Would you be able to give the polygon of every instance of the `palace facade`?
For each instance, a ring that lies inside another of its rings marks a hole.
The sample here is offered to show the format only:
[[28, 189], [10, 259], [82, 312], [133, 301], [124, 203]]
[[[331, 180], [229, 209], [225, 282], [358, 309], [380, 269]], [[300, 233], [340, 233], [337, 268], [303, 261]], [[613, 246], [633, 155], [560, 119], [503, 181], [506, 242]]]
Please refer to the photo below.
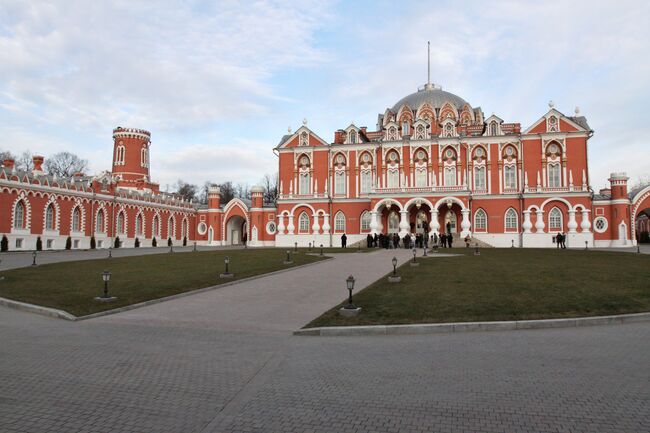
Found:
[[198, 205], [164, 193], [150, 179], [149, 165], [150, 133], [140, 129], [116, 128], [113, 132], [113, 169], [92, 177], [79, 175], [65, 180], [43, 174], [43, 157], [36, 156], [32, 172], [16, 171], [12, 160], [5, 160], [0, 176], [0, 233], [8, 236], [10, 250], [32, 250], [40, 237], [43, 249], [80, 248], [108, 248], [117, 239], [124, 246], [196, 242], [200, 245], [240, 244], [246, 237], [249, 246], [340, 245], [341, 234], [346, 233], [349, 245], [365, 239], [369, 233], [398, 233], [401, 238], [411, 233], [433, 234], [449, 231], [461, 239], [469, 235], [474, 241], [497, 247], [554, 247], [553, 238], [559, 232], [567, 233], [567, 246], [576, 248], [636, 245], [638, 228], [646, 227], [650, 204], [650, 185], [628, 193], [626, 173], [611, 173], [610, 188], [595, 193], [590, 186], [587, 150], [593, 131], [577, 109], [574, 116], [566, 116], [549, 103], [549, 110], [525, 130], [517, 123], [507, 123], [494, 114], [486, 118], [480, 107], [474, 107], [460, 97], [429, 83], [379, 114], [375, 131], [352, 124], [335, 132], [333, 142], [327, 142], [306, 126], [306, 121], [295, 131], [284, 135], [275, 149], [279, 162], [279, 195], [276, 203], [263, 203], [263, 188], [253, 187], [250, 200], [235, 199], [222, 205], [218, 186], [210, 187], [207, 205]]

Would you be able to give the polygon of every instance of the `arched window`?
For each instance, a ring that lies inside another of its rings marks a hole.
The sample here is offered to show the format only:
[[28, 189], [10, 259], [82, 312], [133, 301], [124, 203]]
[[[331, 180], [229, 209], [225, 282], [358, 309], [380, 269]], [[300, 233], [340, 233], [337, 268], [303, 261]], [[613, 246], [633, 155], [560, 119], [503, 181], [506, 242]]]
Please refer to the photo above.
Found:
[[353, 144], [356, 144], [357, 142], [357, 135], [356, 131], [353, 130], [349, 132], [349, 142]]
[[487, 227], [487, 216], [484, 210], [482, 209], [478, 209], [475, 214], [474, 222], [474, 226], [475, 230], [480, 231], [486, 231]]
[[486, 170], [484, 166], [480, 166], [479, 168], [478, 166], [474, 168], [474, 188], [477, 190], [485, 190], [486, 188]]
[[399, 216], [396, 211], [392, 211], [389, 213], [388, 220], [388, 233], [398, 233], [399, 231], [399, 220], [400, 220]]
[[445, 186], [455, 186], [456, 184], [456, 167], [454, 166], [447, 166], [444, 170], [444, 178]]
[[490, 124], [490, 135], [492, 136], [496, 136], [498, 132], [498, 129], [497, 122], [493, 121]]
[[508, 231], [517, 230], [518, 226], [518, 217], [516, 211], [511, 208], [506, 212], [505, 217], [505, 229]]
[[362, 194], [366, 194], [371, 192], [372, 186], [372, 172], [368, 170], [361, 172], [361, 176], [360, 183], [361, 181], [360, 189], [360, 193]]
[[402, 135], [405, 136], [410, 134], [409, 125], [408, 121], [403, 121], [402, 124]]
[[504, 167], [504, 184], [506, 189], [517, 189], [516, 169], [516, 165], [508, 165]]
[[25, 229], [26, 225], [25, 217], [26, 215], [26, 210], [25, 205], [22, 200], [15, 205], [14, 220], [14, 229]]
[[75, 207], [73, 211], [72, 218], [72, 231], [77, 232], [81, 231], [81, 213], [79, 207]]
[[104, 231], [104, 211], [101, 209], [97, 212], [96, 216], [95, 227], [95, 231], [99, 233], [103, 233]]
[[335, 215], [334, 224], [334, 228], [335, 232], [345, 232], [346, 230], [346, 222], [345, 215], [341, 212], [340, 211]]
[[369, 231], [370, 229], [371, 216], [370, 212], [366, 211], [364, 211], [361, 216], [360, 221], [361, 219], [361, 231]]
[[311, 178], [310, 174], [307, 170], [307, 172], [301, 172], [299, 175], [299, 194], [302, 195], [306, 195], [310, 194]]
[[147, 167], [148, 165], [148, 151], [146, 147], [141, 149], [141, 166], [143, 167]]
[[183, 237], [187, 237], [188, 233], [188, 224], [186, 219], [183, 219], [182, 222], [182, 235]]
[[173, 215], [172, 217], [171, 215], [168, 221], [168, 226], [167, 231], [168, 237], [173, 238], [174, 236], [174, 229], [175, 223]]
[[138, 214], [136, 218], [136, 234], [138, 235], [142, 235], [143, 233], [143, 219], [141, 214]]
[[55, 211], [54, 206], [53, 204], [49, 204], [46, 209], [45, 228], [47, 230], [55, 230]]
[[124, 164], [125, 156], [125, 148], [123, 145], [119, 145], [116, 150], [116, 159], [115, 161], [116, 165], [120, 165]]
[[346, 180], [345, 171], [342, 170], [340, 171], [335, 172], [335, 194], [345, 194], [346, 192]]
[[117, 225], [116, 230], [117, 228], [117, 233], [122, 234], [126, 233], [125, 232], [125, 216], [123, 211], [118, 212], [117, 221]]
[[561, 182], [560, 163], [549, 163], [548, 166], [548, 186], [551, 188], [556, 188], [561, 187]]
[[556, 206], [549, 212], [549, 231], [562, 231], [563, 222], [562, 213]]
[[160, 235], [159, 231], [160, 227], [159, 221], [159, 217], [157, 216], [158, 215], [154, 216], [152, 223], [152, 236], [155, 237]]
[[309, 233], [310, 222], [309, 217], [307, 213], [303, 211], [299, 216], [298, 223], [298, 229], [299, 233]]
[[427, 174], [426, 170], [421, 169], [417, 169], [415, 173], [415, 186], [418, 187], [423, 187], [427, 186]]

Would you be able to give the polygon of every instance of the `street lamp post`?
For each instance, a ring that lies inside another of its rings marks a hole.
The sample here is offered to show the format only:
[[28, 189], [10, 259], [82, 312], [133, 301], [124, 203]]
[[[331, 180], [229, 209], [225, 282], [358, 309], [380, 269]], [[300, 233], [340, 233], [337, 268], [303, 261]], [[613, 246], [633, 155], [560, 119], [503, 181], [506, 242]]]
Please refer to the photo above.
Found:
[[394, 277], [397, 276], [396, 271], [397, 260], [396, 257], [393, 257], [392, 261], [393, 269], [393, 275]]
[[286, 250], [286, 255], [285, 262], [283, 263], [288, 264], [292, 264], [293, 262], [291, 255], [291, 250]]
[[475, 245], [475, 248], [474, 255], [480, 255], [479, 246], [477, 242]]
[[511, 242], [511, 248], [514, 248], [514, 239], [512, 239]]
[[298, 243], [296, 242], [294, 242], [294, 250], [297, 254], [298, 250]]
[[320, 244], [320, 256], [323, 256], [323, 244]]
[[312, 252], [311, 251], [312, 247], [312, 243], [310, 242], [309, 241], [308, 251]]
[[355, 281], [354, 277], [351, 275], [346, 279], [347, 290], [348, 288], [349, 294], [348, 303], [346, 307], [348, 309], [356, 309], [352, 302], [352, 292], [354, 288]]
[[413, 260], [410, 262], [410, 266], [419, 266], [419, 263], [417, 262], [416, 257], [417, 251], [415, 247], [414, 247], [412, 251], [413, 255]]
[[32, 266], [37, 266], [36, 260], [37, 254], [36, 250], [35, 252], [34, 250], [32, 254], [33, 259]]
[[112, 258], [112, 246], [109, 246], [108, 250], [109, 252], [108, 258], [110, 258], [108, 259]]
[[388, 278], [389, 283], [397, 283], [401, 281], [401, 276], [397, 275], [396, 268], [398, 261], [396, 257], [393, 257], [392, 260], [393, 270], [392, 274]]
[[102, 276], [102, 280], [104, 284], [103, 294], [100, 296], [95, 298], [96, 300], [104, 302], [108, 301], [112, 301], [118, 298], [109, 295], [109, 282], [111, 277], [111, 273], [107, 270], [106, 270], [100, 275]]
[[195, 241], [193, 245], [193, 251], [196, 252], [197, 250], [197, 242]]
[[423, 249], [423, 256], [426, 257], [427, 257], [427, 249], [425, 246]]
[[230, 260], [229, 256], [226, 256], [224, 259], [225, 268], [225, 272], [221, 274], [220, 273], [220, 278], [231, 278], [235, 275], [229, 271], [229, 266]]

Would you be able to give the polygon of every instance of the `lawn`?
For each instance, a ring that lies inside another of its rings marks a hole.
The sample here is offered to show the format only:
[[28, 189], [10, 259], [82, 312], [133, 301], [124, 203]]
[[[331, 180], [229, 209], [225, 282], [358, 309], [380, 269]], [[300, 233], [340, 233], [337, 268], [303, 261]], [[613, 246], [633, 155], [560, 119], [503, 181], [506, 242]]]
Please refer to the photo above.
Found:
[[392, 284], [384, 277], [354, 296], [354, 303], [363, 309], [357, 318], [342, 318], [337, 312], [339, 305], [310, 323], [307, 327], [329, 326], [514, 320], [591, 316], [643, 312], [650, 311], [650, 256], [642, 254], [576, 250], [506, 249], [482, 249], [480, 257], [472, 255], [473, 250], [460, 249], [442, 250], [462, 255], [457, 257], [419, 258], [420, 266], [412, 267], [407, 263], [397, 270], [403, 282]]
[[[315, 255], [293, 254], [293, 265], [283, 264], [286, 257], [285, 249], [250, 249], [245, 250], [213, 251], [159, 254], [107, 259], [91, 260], [42, 265], [1, 272], [5, 279], [0, 281], [0, 297], [60, 309], [79, 316], [206, 287], [286, 268], [318, 261], [324, 259]], [[109, 289], [110, 294], [117, 297], [116, 301], [105, 303], [93, 299], [102, 293], [103, 285], [101, 275], [105, 269], [112, 273]], [[219, 274], [224, 271], [224, 259], [226, 255], [230, 257], [230, 271], [236, 275], [234, 279], [220, 279]]]

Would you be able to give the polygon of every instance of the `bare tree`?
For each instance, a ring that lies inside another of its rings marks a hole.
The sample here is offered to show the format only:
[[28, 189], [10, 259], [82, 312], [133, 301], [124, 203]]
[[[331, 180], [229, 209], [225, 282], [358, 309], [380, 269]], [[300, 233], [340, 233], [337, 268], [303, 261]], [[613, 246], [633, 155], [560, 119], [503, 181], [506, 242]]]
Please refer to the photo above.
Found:
[[6, 159], [16, 159], [14, 155], [9, 151], [0, 151], [0, 165]]
[[192, 200], [193, 202], [196, 198], [197, 186], [183, 181], [179, 179], [176, 185], [176, 193], [184, 199], [188, 201]]
[[24, 151], [20, 156], [16, 158], [15, 162], [15, 166], [17, 170], [26, 171], [31, 171], [33, 168], [33, 164], [32, 155], [30, 151]]
[[207, 204], [208, 203], [208, 199], [209, 191], [210, 186], [214, 185], [214, 183], [210, 181], [206, 181], [201, 189], [198, 196], [199, 203], [203, 204]]
[[636, 180], [630, 185], [629, 190], [630, 191], [644, 187], [650, 185], [650, 175], [648, 174], [645, 174], [638, 176]]
[[244, 184], [238, 183], [235, 187], [236, 195], [238, 198], [243, 199], [250, 199], [251, 197], [251, 193], [248, 184]]
[[265, 174], [261, 182], [264, 189], [263, 198], [265, 203], [275, 203], [277, 199], [278, 195], [278, 173], [272, 174], [274, 175]]
[[80, 158], [76, 155], [69, 152], [59, 152], [45, 159], [44, 167], [47, 174], [66, 178], [71, 177], [77, 173], [85, 173], [88, 168], [88, 161]]

